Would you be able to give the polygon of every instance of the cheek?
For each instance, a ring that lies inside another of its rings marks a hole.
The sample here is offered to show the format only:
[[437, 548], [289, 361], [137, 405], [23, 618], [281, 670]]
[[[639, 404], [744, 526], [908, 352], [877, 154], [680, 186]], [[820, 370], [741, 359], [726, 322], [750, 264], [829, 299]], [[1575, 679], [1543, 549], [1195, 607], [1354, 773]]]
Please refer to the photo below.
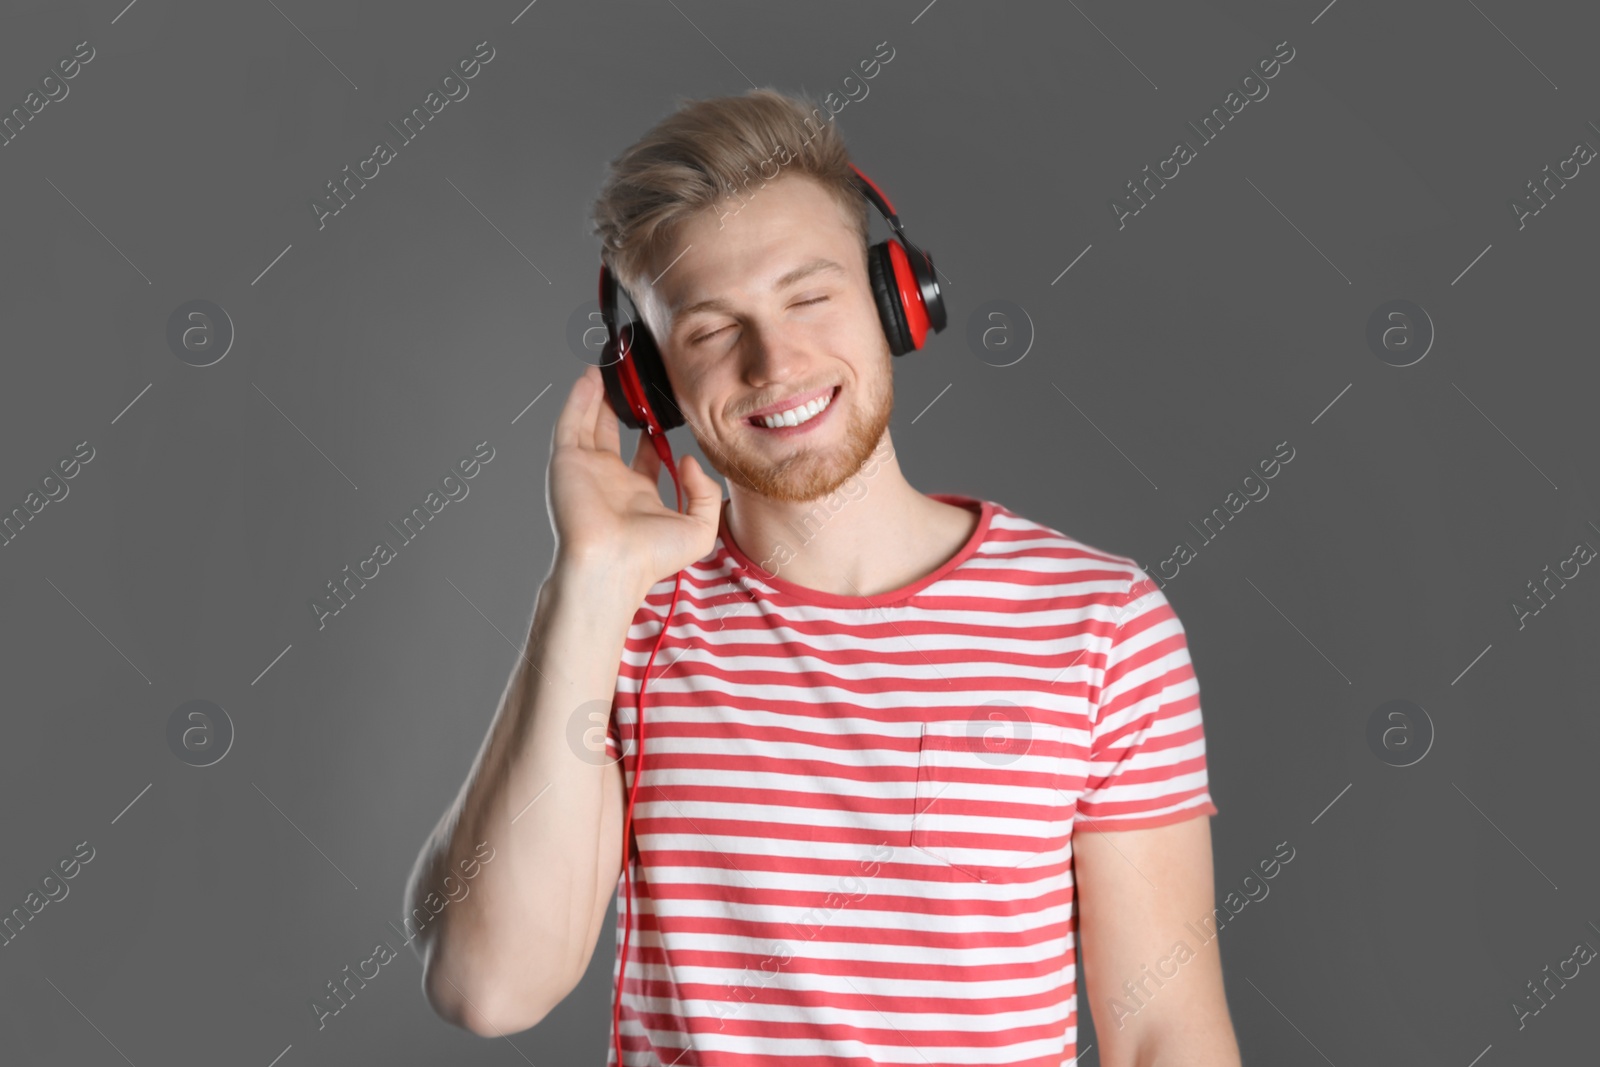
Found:
[[874, 307], [870, 316], [864, 320], [855, 334], [849, 351], [853, 353], [852, 361], [859, 377], [888, 379], [892, 377], [893, 357], [889, 347], [888, 337]]
[[[697, 414], [705, 390], [703, 381], [705, 372], [694, 357], [675, 347], [670, 353], [663, 353], [663, 361], [674, 399], [682, 410], [692, 418], [700, 418]], [[667, 402], [658, 395], [651, 399], [664, 406]]]
[[719, 378], [719, 368], [732, 366], [733, 356], [728, 352], [721, 361], [698, 359], [691, 357], [680, 359], [673, 364], [674, 369], [669, 375], [675, 400], [688, 419], [702, 427], [715, 427], [732, 420], [727, 416], [726, 402], [734, 398], [739, 392], [738, 382], [730, 378], [726, 383]]
[[888, 343], [875, 305], [868, 299], [851, 305], [845, 312], [814, 324], [823, 349], [828, 354], [844, 360], [853, 366], [858, 376], [868, 373], [868, 363], [875, 363], [880, 355], [888, 357]]

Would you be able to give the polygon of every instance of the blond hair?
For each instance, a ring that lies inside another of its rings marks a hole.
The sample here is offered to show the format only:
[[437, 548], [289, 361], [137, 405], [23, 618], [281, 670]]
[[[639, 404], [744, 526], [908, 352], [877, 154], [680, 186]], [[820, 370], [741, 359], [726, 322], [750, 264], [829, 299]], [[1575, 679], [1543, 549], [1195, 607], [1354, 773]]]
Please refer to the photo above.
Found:
[[612, 161], [593, 210], [594, 232], [601, 240], [601, 258], [631, 297], [640, 294], [642, 284], [653, 280], [680, 223], [728, 197], [747, 197], [782, 175], [801, 174], [818, 182], [836, 201], [859, 233], [864, 257], [868, 241], [869, 203], [856, 187], [847, 149], [831, 113], [806, 99], [760, 87], [739, 96], [680, 100], [676, 108]]

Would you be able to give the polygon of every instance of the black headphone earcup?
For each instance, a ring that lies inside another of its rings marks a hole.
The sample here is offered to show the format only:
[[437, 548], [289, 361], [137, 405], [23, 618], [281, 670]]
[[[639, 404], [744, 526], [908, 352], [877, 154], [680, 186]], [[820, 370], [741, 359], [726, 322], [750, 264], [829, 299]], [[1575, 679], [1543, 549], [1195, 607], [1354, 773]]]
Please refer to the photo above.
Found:
[[643, 322], [633, 321], [623, 328], [631, 333], [632, 344], [629, 356], [637, 371], [645, 398], [663, 431], [684, 426], [685, 420], [678, 405], [659, 350], [648, 327]]
[[623, 426], [632, 429], [640, 429], [643, 425], [629, 403], [621, 382], [621, 362], [612, 353], [608, 361], [602, 360], [600, 367], [607, 400], [611, 409]]
[[872, 291], [892, 356], [899, 356], [912, 350], [914, 346], [895, 280], [889, 249], [888, 242], [881, 242], [870, 247], [867, 254], [867, 268]]

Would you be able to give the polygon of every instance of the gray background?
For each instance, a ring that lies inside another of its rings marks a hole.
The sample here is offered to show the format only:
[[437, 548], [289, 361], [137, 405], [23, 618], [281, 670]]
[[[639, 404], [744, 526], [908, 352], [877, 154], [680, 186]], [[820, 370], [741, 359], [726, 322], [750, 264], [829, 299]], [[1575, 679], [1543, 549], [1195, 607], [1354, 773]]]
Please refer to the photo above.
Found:
[[[6, 1062], [52, 1064], [602, 1063], [609, 1034], [610, 925], [579, 991], [513, 1047], [450, 1028], [427, 1011], [408, 949], [319, 1033], [309, 999], [388, 936], [413, 856], [468, 769], [507, 677], [553, 544], [542, 492], [553, 418], [582, 363], [564, 340], [569, 316], [594, 300], [597, 250], [585, 216], [608, 160], [683, 97], [740, 93], [755, 84], [826, 94], [887, 39], [896, 57], [838, 117], [857, 162], [885, 188], [943, 273], [952, 327], [897, 365], [896, 446], [917, 488], [978, 494], [1153, 569], [1184, 538], [1199, 552], [1166, 589], [1188, 630], [1206, 714], [1219, 899], [1285, 840], [1297, 856], [1221, 935], [1231, 1012], [1247, 1063], [1526, 1065], [1592, 1055], [1600, 978], [1585, 970], [1519, 1031], [1511, 1000], [1600, 923], [1594, 820], [1594, 648], [1600, 583], [1588, 567], [1520, 631], [1510, 603], [1597, 524], [1592, 306], [1599, 177], [1590, 165], [1519, 231], [1507, 201], [1581, 139], [1600, 146], [1594, 17], [1578, 5], [1475, 0], [1308, 3], [747, 5], [707, 1], [422, 3], [11, 2], [0, 26], [0, 103], [8, 111], [84, 38], [97, 56], [0, 156], [1, 506], [11, 509], [81, 440], [97, 455], [0, 555], [3, 617], [0, 910], [10, 911], [82, 839], [97, 855], [0, 956], [0, 1024]], [[307, 603], [483, 439], [497, 456], [425, 533], [320, 632]], [[1270, 88], [1120, 231], [1106, 204], [1285, 39], [1297, 50]], [[484, 39], [496, 58], [320, 232], [307, 202]], [[164, 339], [168, 315], [193, 298], [225, 307], [238, 334], [224, 360], [201, 369], [178, 360]], [[1394, 297], [1423, 305], [1438, 335], [1422, 362], [1393, 368], [1366, 345], [1368, 315]], [[238, 733], [224, 760], [195, 769], [167, 748], [167, 718], [192, 698], [222, 705]], [[1424, 706], [1437, 734], [1420, 764], [1390, 767], [1365, 740], [1373, 709], [1398, 697]], [[1001, 368], [965, 342], [968, 316], [994, 298], [1023, 307], [1035, 335], [1026, 359]], [[1190, 530], [1285, 439], [1297, 455], [1212, 545]], [[1079, 1047], [1100, 1056], [1085, 1009]]]

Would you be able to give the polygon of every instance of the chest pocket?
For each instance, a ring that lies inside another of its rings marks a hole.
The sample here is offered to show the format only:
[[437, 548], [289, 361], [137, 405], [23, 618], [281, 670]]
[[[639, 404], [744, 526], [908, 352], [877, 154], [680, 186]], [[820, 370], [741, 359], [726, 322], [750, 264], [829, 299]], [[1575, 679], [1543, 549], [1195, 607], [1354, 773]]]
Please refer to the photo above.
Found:
[[910, 844], [977, 882], [1015, 882], [1038, 877], [1037, 869], [1066, 861], [1075, 803], [1058, 788], [1064, 777], [1064, 732], [1060, 725], [1029, 723], [1005, 736], [984, 737], [981, 724], [962, 720], [925, 723], [921, 734]]

